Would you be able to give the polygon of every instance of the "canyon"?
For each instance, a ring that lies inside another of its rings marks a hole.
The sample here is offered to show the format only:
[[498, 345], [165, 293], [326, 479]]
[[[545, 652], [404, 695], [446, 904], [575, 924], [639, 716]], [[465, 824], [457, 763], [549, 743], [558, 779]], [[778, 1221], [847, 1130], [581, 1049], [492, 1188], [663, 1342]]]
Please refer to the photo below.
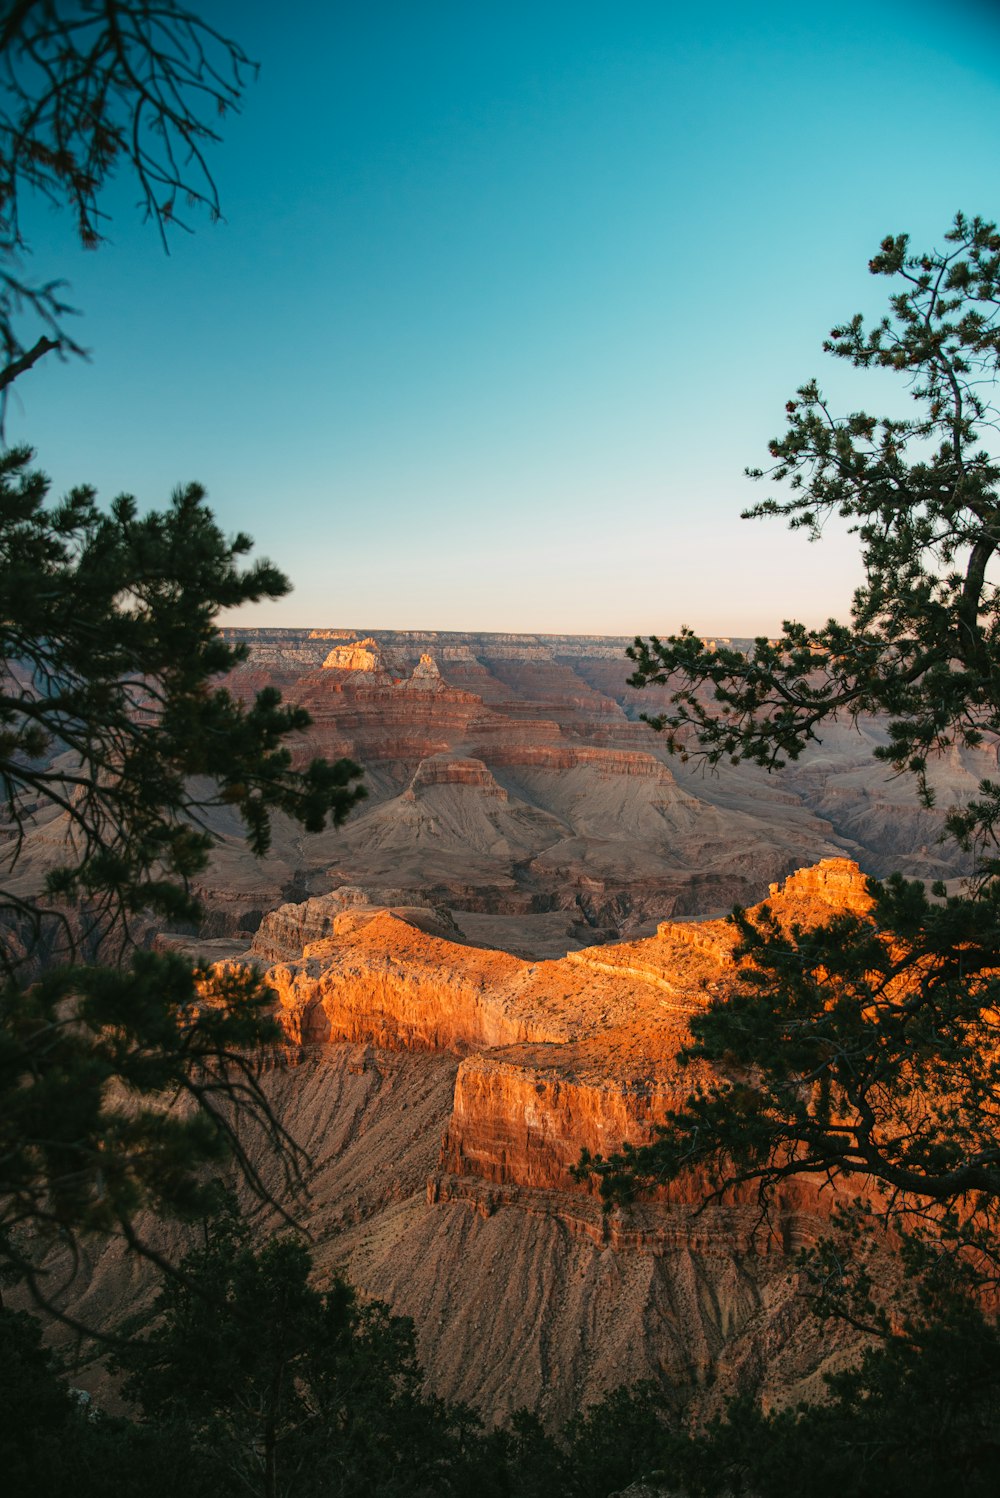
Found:
[[[501, 1420], [525, 1405], [554, 1426], [616, 1386], [651, 1378], [677, 1413], [700, 1419], [743, 1390], [775, 1405], [811, 1395], [857, 1345], [848, 1329], [820, 1329], [803, 1298], [793, 1254], [823, 1233], [835, 1197], [820, 1181], [790, 1184], [765, 1220], [753, 1197], [705, 1200], [708, 1182], [692, 1179], [612, 1212], [573, 1170], [583, 1149], [602, 1155], [645, 1140], [706, 1074], [678, 1060], [692, 1016], [733, 981], [731, 906], [767, 900], [780, 919], [807, 925], [841, 908], [866, 909], [865, 875], [897, 867], [914, 876], [960, 880], [963, 855], [940, 841], [944, 809], [970, 796], [996, 756], [957, 752], [934, 766], [940, 809], [929, 810], [870, 757], [886, 728], [875, 719], [837, 726], [778, 777], [745, 765], [706, 771], [673, 758], [641, 714], [663, 708], [664, 693], [630, 688], [624, 641], [562, 636], [453, 636], [429, 632], [230, 630], [249, 649], [225, 684], [244, 699], [273, 684], [313, 717], [296, 753], [353, 758], [364, 766], [369, 798], [342, 828], [307, 838], [279, 820], [270, 852], [258, 863], [247, 854], [235, 816], [213, 811], [217, 850], [198, 888], [206, 912], [202, 928], [156, 932], [155, 943], [219, 963], [253, 964], [266, 972], [286, 1039], [262, 1077], [276, 1115], [307, 1152], [306, 1192], [295, 1212], [310, 1235], [320, 1283], [335, 1271], [413, 1320], [430, 1390]], [[76, 1311], [97, 1316], [146, 1293], [120, 1246], [109, 1243], [92, 1265]], [[20, 877], [36, 879], [60, 833], [53, 819], [25, 850]], [[244, 1207], [263, 1235], [281, 1222], [247, 1198]], [[264, 1176], [274, 1167], [262, 1147], [256, 1162]]]
[[650, 933], [666, 917], [717, 914], [756, 900], [771, 882], [825, 857], [848, 857], [876, 876], [894, 868], [920, 878], [957, 878], [968, 871], [961, 852], [941, 840], [945, 807], [966, 800], [997, 765], [993, 751], [957, 751], [935, 765], [936, 809], [922, 807], [910, 782], [893, 776], [871, 756], [888, 735], [876, 719], [833, 725], [798, 760], [772, 776], [749, 764], [709, 771], [697, 760], [669, 756], [663, 739], [641, 718], [666, 706], [665, 688], [630, 688], [624, 638], [318, 630], [229, 630], [228, 639], [245, 644], [249, 657], [226, 681], [230, 690], [248, 700], [263, 685], [275, 685], [314, 719], [298, 748], [300, 756], [352, 757], [364, 767], [368, 800], [342, 829], [310, 837], [279, 823], [268, 857], [257, 863], [246, 852], [235, 817], [215, 813], [218, 850], [198, 889], [208, 914], [202, 935], [239, 945], [275, 907], [337, 892], [345, 903], [446, 907], [468, 939], [530, 957], [561, 956], [566, 950]]
[[[341, 1269], [361, 1290], [413, 1318], [430, 1389], [501, 1420], [525, 1405], [555, 1425], [619, 1384], [652, 1378], [678, 1414], [709, 1415], [737, 1390], [754, 1390], [770, 1403], [807, 1395], [852, 1349], [851, 1335], [821, 1333], [801, 1294], [791, 1257], [828, 1223], [832, 1193], [818, 1182], [797, 1183], [783, 1192], [766, 1222], [753, 1196], [704, 1203], [705, 1181], [693, 1178], [629, 1206], [605, 1210], [592, 1182], [572, 1173], [583, 1148], [603, 1154], [646, 1139], [707, 1072], [677, 1062], [692, 1016], [734, 978], [733, 929], [725, 920], [663, 922], [649, 938], [573, 950], [559, 959], [532, 960], [475, 945], [433, 907], [340, 906], [333, 896], [280, 910], [263, 923], [257, 944], [285, 954], [266, 968], [288, 1043], [264, 1077], [274, 1108], [311, 1156], [303, 1215], [321, 1277]], [[778, 919], [808, 925], [844, 908], [867, 909], [864, 877], [848, 860], [826, 860], [771, 887], [767, 901]], [[326, 929], [293, 955], [298, 930]]]

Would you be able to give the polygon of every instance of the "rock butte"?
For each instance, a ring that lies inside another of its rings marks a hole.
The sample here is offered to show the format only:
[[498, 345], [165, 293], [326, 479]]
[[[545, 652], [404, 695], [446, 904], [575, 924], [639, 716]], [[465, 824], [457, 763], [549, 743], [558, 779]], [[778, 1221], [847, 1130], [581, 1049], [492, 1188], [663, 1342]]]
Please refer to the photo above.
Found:
[[[346, 901], [342, 891], [275, 911], [258, 932], [258, 945], [281, 958], [268, 969], [290, 1045], [287, 1065], [276, 1066], [266, 1080], [282, 1120], [313, 1154], [309, 1220], [320, 1266], [344, 1266], [362, 1290], [413, 1316], [430, 1386], [445, 1397], [468, 1399], [496, 1419], [525, 1404], [555, 1422], [617, 1384], [653, 1377], [678, 1401], [708, 1412], [737, 1389], [754, 1389], [770, 1400], [799, 1397], [845, 1352], [847, 1333], [822, 1337], [796, 1294], [786, 1251], [815, 1238], [828, 1214], [830, 1196], [804, 1180], [785, 1191], [768, 1226], [751, 1200], [700, 1206], [704, 1182], [690, 1181], [657, 1199], [609, 1214], [569, 1172], [584, 1147], [599, 1153], [648, 1138], [668, 1107], [685, 1096], [696, 1076], [676, 1064], [690, 1016], [732, 979], [734, 934], [725, 921], [664, 922], [650, 938], [572, 952], [558, 960], [530, 961], [464, 941], [448, 910], [376, 908]], [[771, 888], [770, 905], [780, 917], [805, 924], [869, 902], [856, 864], [829, 859]]]
[[[330, 932], [304, 944], [300, 958], [272, 965], [268, 975], [289, 1040], [305, 1048], [340, 1042], [369, 1042], [384, 1049], [450, 1051], [460, 1056], [450, 1120], [440, 1153], [443, 1172], [496, 1183], [561, 1191], [579, 1189], [570, 1172], [583, 1150], [603, 1154], [646, 1141], [701, 1077], [696, 1067], [677, 1068], [677, 1053], [689, 1038], [688, 1019], [712, 997], [723, 996], [733, 970], [734, 927], [722, 920], [696, 923], [664, 922], [650, 939], [571, 952], [560, 960], [529, 962], [510, 954], [471, 946], [449, 929], [447, 912], [333, 908]], [[861, 870], [846, 860], [827, 860], [770, 888], [769, 906], [781, 921], [812, 925], [836, 910], [870, 908]], [[324, 902], [311, 900], [303, 920], [315, 922]], [[273, 924], [295, 929], [288, 914], [279, 911]]]

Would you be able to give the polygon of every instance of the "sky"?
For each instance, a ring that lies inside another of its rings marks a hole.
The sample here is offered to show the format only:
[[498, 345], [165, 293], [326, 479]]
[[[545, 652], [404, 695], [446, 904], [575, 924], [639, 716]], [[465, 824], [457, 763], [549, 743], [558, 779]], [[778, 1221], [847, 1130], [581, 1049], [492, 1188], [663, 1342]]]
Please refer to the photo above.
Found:
[[785, 400], [816, 375], [841, 410], [899, 402], [882, 375], [856, 374], [820, 351], [828, 328], [857, 311], [880, 313], [886, 286], [867, 275], [867, 262], [885, 233], [908, 231], [919, 248], [940, 244], [956, 210], [999, 217], [1000, 0], [843, 0], [838, 4], [604, 0], [306, 0], [280, 7], [257, 0], [191, 0], [262, 66], [211, 159], [225, 218], [173, 236], [166, 256], [124, 182], [111, 191], [109, 242], [90, 254], [77, 248], [67, 218], [36, 204], [27, 223], [34, 275], [66, 277], [90, 361], [45, 361], [19, 382], [7, 416], [7, 441], [31, 442], [57, 493], [83, 481], [159, 508], [177, 483], [200, 480], [225, 531], [247, 530], [295, 584], [287, 599], [241, 610], [227, 624], [668, 635], [685, 624], [705, 634], [773, 633], [785, 617], [813, 625], [846, 613], [860, 575], [856, 541], [834, 525], [817, 544], [773, 521], [740, 521], [740, 511], [772, 491], [743, 477], [783, 426]]

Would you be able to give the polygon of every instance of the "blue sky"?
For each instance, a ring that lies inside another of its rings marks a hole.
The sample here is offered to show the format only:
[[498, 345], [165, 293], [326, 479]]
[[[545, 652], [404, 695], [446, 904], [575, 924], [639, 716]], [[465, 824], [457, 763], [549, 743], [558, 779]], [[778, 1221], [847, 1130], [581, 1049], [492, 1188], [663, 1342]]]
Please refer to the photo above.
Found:
[[110, 244], [89, 255], [74, 247], [68, 222], [39, 208], [29, 225], [36, 274], [67, 276], [92, 361], [42, 365], [20, 382], [8, 418], [8, 439], [32, 442], [58, 490], [83, 480], [160, 505], [178, 481], [201, 479], [226, 530], [246, 529], [293, 580], [295, 592], [232, 623], [667, 634], [684, 622], [704, 632], [767, 633], [789, 615], [813, 623], [846, 610], [858, 573], [854, 542], [833, 530], [819, 546], [738, 513], [764, 494], [741, 476], [782, 426], [784, 401], [814, 373], [844, 406], [880, 408], [895, 392], [824, 358], [819, 344], [835, 320], [879, 308], [885, 285], [867, 277], [866, 262], [885, 232], [909, 230], [918, 246], [939, 242], [956, 209], [999, 217], [1000, 6], [977, 0], [882, 0], [813, 7], [776, 0], [713, 4], [404, 0], [288, 5], [205, 0], [198, 6], [261, 62], [261, 74], [212, 159], [226, 222], [172, 238], [169, 259], [132, 207], [133, 191], [116, 190]]

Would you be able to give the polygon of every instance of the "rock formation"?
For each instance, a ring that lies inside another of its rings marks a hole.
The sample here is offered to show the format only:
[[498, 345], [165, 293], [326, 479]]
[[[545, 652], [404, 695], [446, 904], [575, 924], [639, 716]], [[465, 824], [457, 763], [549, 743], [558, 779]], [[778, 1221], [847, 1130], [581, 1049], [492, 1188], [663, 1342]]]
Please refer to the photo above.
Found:
[[[420, 1357], [434, 1393], [472, 1402], [491, 1420], [526, 1405], [554, 1425], [617, 1385], [652, 1378], [678, 1410], [712, 1414], [735, 1391], [758, 1392], [768, 1403], [806, 1397], [851, 1350], [850, 1335], [818, 1328], [799, 1296], [790, 1253], [822, 1232], [833, 1196], [805, 1180], [788, 1187], [765, 1223], [753, 1199], [702, 1203], [705, 1182], [690, 1179], [650, 1200], [607, 1214], [589, 1184], [570, 1174], [582, 1148], [603, 1153], [646, 1138], [700, 1075], [676, 1065], [691, 1016], [732, 981], [734, 932], [726, 921], [663, 921], [648, 938], [577, 948], [549, 961], [480, 946], [460, 924], [468, 914], [400, 901], [390, 908], [364, 886], [341, 886], [332, 894], [287, 904], [261, 922], [250, 959], [266, 964], [289, 1042], [261, 1078], [278, 1119], [309, 1152], [308, 1199], [299, 1208], [311, 1235], [319, 1276], [343, 1268], [358, 1287], [415, 1319]], [[781, 919], [807, 924], [841, 908], [866, 909], [865, 883], [854, 864], [831, 859], [772, 886], [768, 901]], [[130, 1312], [151, 1294], [120, 1249], [109, 1243], [97, 1258], [75, 1308], [100, 1317], [127, 1298]], [[275, 1166], [261, 1142], [248, 1138], [249, 1155], [265, 1177]], [[282, 1227], [246, 1200], [249, 1217], [262, 1234]], [[481, 766], [467, 763], [455, 773], [481, 779]]]
[[[414, 1317], [432, 1388], [501, 1417], [524, 1403], [556, 1422], [615, 1385], [648, 1376], [705, 1411], [739, 1388], [786, 1400], [808, 1392], [839, 1345], [820, 1336], [797, 1298], [785, 1251], [820, 1232], [830, 1200], [802, 1182], [787, 1191], [768, 1226], [750, 1201], [697, 1207], [699, 1182], [610, 1216], [570, 1170], [584, 1147], [601, 1154], [646, 1138], [696, 1079], [675, 1065], [692, 1014], [732, 979], [732, 931], [717, 915], [770, 889], [775, 908], [802, 923], [866, 899], [857, 866], [955, 877], [962, 861], [937, 841], [942, 813], [922, 808], [870, 758], [885, 725], [836, 726], [778, 780], [751, 766], [721, 766], [715, 776], [673, 759], [638, 714], [662, 707], [665, 695], [628, 688], [624, 641], [551, 636], [444, 636], [428, 631], [239, 631], [251, 654], [228, 683], [246, 698], [272, 682], [314, 717], [300, 754], [350, 755], [364, 764], [370, 799], [343, 829], [308, 838], [278, 818], [267, 858], [252, 861], [231, 809], [211, 813], [219, 845], [200, 885], [209, 957], [246, 957], [269, 969], [289, 1039], [289, 1056], [264, 1079], [278, 1114], [313, 1155], [307, 1218], [323, 1269], [344, 1266], [361, 1287]], [[58, 856], [66, 827], [53, 815], [30, 833], [17, 871], [26, 893]], [[935, 766], [942, 811], [996, 767], [986, 756], [962, 751]], [[94, 1273], [98, 1300], [125, 1271], [109, 1248]], [[159, 934], [163, 945], [198, 941], [191, 933]]]
[[347, 642], [333, 647], [323, 662], [323, 668], [347, 671], [357, 671], [371, 673], [383, 673], [388, 669], [382, 651], [374, 638], [369, 637], [363, 640]]
[[[320, 1264], [343, 1264], [360, 1287], [416, 1319], [421, 1354], [434, 1390], [500, 1417], [524, 1402], [554, 1421], [618, 1383], [653, 1376], [674, 1399], [707, 1411], [740, 1388], [784, 1399], [807, 1391], [844, 1343], [822, 1339], [796, 1294], [787, 1253], [820, 1232], [830, 1201], [805, 1181], [787, 1190], [766, 1226], [751, 1200], [700, 1205], [704, 1183], [693, 1180], [638, 1206], [606, 1215], [589, 1187], [569, 1172], [584, 1147], [601, 1154], [647, 1138], [699, 1075], [676, 1065], [691, 1015], [732, 980], [734, 931], [726, 921], [663, 922], [651, 938], [576, 950], [559, 960], [531, 961], [464, 942], [447, 913], [311, 901], [272, 916], [260, 932], [274, 942], [322, 933], [269, 971], [295, 1064], [277, 1068], [267, 1082], [283, 1120], [313, 1153], [310, 1220]], [[855, 865], [832, 859], [772, 887], [768, 902], [781, 919], [808, 924], [840, 908], [867, 908], [864, 880]]]
[[[358, 908], [336, 914], [330, 934], [305, 944], [300, 959], [275, 965], [268, 973], [288, 1035], [303, 1045], [369, 1041], [385, 1049], [448, 1050], [464, 1058], [457, 1072], [452, 1115], [442, 1149], [442, 1169], [504, 1185], [576, 1190], [570, 1171], [584, 1148], [597, 1155], [617, 1151], [625, 1141], [644, 1143], [699, 1079], [695, 1067], [678, 1070], [675, 1057], [688, 1036], [688, 1021], [712, 996], [723, 994], [733, 966], [734, 928], [727, 922], [661, 923], [654, 938], [572, 952], [560, 961], [530, 961], [464, 944], [444, 928], [441, 915]], [[846, 860], [829, 860], [771, 886], [769, 904], [780, 920], [808, 925], [836, 910], [869, 908], [861, 871]]]
[[528, 956], [649, 933], [663, 915], [708, 915], [754, 899], [769, 882], [819, 858], [847, 855], [874, 874], [895, 866], [917, 877], [955, 877], [963, 871], [963, 854], [939, 841], [944, 811], [996, 768], [992, 757], [965, 750], [936, 765], [939, 811], [921, 808], [909, 787], [872, 759], [872, 748], [885, 739], [885, 726], [873, 720], [825, 728], [823, 740], [777, 778], [753, 766], [720, 766], [714, 774], [667, 756], [663, 741], [638, 716], [666, 706], [668, 690], [629, 688], [625, 640], [546, 635], [487, 635], [345, 630], [229, 632], [250, 646], [249, 660], [228, 679], [233, 690], [249, 695], [271, 680], [314, 717], [301, 754], [349, 755], [364, 765], [370, 798], [341, 832], [306, 840], [279, 824], [267, 863], [255, 866], [222, 812], [216, 820], [223, 844], [198, 890], [209, 911], [206, 935], [237, 939], [282, 902], [360, 886], [375, 904], [447, 905], [458, 922], [504, 921], [490, 937]]

